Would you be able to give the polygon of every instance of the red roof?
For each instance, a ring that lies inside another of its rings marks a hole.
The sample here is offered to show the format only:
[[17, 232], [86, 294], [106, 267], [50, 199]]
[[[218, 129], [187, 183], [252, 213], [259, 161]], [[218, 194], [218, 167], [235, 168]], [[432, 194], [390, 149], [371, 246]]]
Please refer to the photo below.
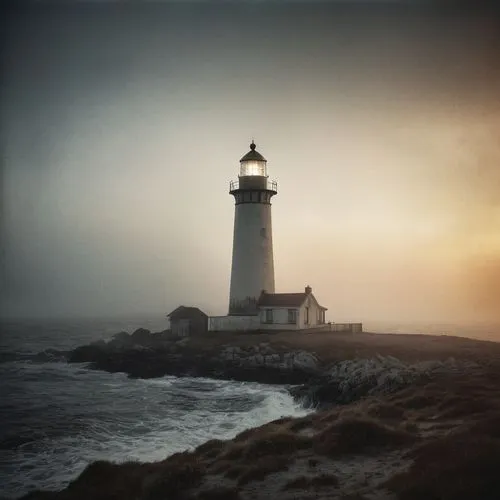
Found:
[[301, 293], [275, 293], [271, 294], [267, 293], [263, 293], [260, 298], [258, 302], [258, 306], [277, 307], [300, 307], [305, 300], [307, 295], [303, 292]]
[[[269, 307], [290, 307], [292, 308], [299, 307], [303, 304], [306, 299], [308, 295], [311, 295], [316, 302], [317, 302], [315, 298], [312, 294], [306, 294], [304, 291], [300, 293], [262, 293], [260, 297], [258, 302], [258, 306]], [[319, 307], [326, 310], [326, 309], [318, 304]]]

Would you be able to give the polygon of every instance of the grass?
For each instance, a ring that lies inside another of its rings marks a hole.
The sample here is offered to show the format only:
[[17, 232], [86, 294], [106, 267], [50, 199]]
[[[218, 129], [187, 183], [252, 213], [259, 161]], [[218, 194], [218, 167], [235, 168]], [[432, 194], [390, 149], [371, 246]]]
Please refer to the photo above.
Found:
[[312, 444], [311, 439], [288, 431], [278, 431], [267, 435], [259, 436], [249, 442], [245, 451], [245, 456], [255, 458], [272, 455], [277, 456], [275, 455], [291, 454], [303, 449], [310, 448]]
[[237, 489], [232, 487], [228, 487], [220, 486], [209, 490], [205, 490], [198, 493], [196, 497], [197, 500], [238, 500], [241, 498]]
[[284, 490], [295, 489], [304, 489], [302, 490], [315, 489], [325, 487], [337, 487], [339, 483], [337, 477], [331, 474], [322, 474], [320, 475], [311, 477], [305, 476], [301, 476], [296, 478], [285, 484], [283, 488]]
[[212, 439], [197, 447], [195, 452], [202, 456], [209, 458], [214, 458], [222, 452], [227, 446], [227, 442], [217, 439]]
[[404, 418], [405, 414], [405, 409], [397, 405], [388, 403], [379, 402], [375, 402], [374, 404], [368, 406], [367, 410], [367, 414], [372, 417], [386, 419], [396, 419], [400, 420]]
[[185, 497], [184, 493], [189, 490], [201, 484], [205, 471], [205, 467], [191, 456], [189, 460], [186, 456], [186, 460], [179, 460], [163, 466], [158, 472], [153, 481], [145, 487], [141, 497], [145, 500], [164, 500], [167, 495], [170, 500], [182, 499]]
[[454, 433], [427, 443], [414, 450], [410, 455], [415, 460], [407, 472], [394, 476], [386, 482], [385, 486], [397, 494], [400, 500], [419, 500], [423, 498], [431, 500], [468, 500], [472, 499], [493, 500], [500, 498], [500, 476], [498, 472], [498, 465], [500, 461], [500, 440], [465, 432], [460, 435]]
[[291, 460], [290, 457], [282, 456], [264, 456], [266, 457], [261, 457], [255, 462], [246, 467], [238, 476], [238, 486], [242, 486], [252, 481], [262, 481], [270, 474], [280, 472], [286, 470]]
[[416, 439], [415, 435], [401, 429], [393, 428], [375, 420], [358, 417], [353, 417], [349, 418], [342, 418], [330, 425], [323, 431], [315, 437], [315, 448], [318, 453], [329, 456], [337, 456], [345, 454], [359, 453], [367, 451], [374, 448], [387, 447], [397, 447], [413, 443]]
[[245, 441], [239, 441], [235, 439], [220, 456], [221, 459], [226, 460], [253, 459], [270, 455], [275, 456], [294, 453], [312, 446], [312, 442], [310, 438], [302, 436], [284, 429], [272, 430], [266, 430], [261, 428], [245, 434]]
[[117, 464], [105, 461], [97, 461], [88, 465], [80, 475], [73, 481], [69, 485], [65, 493], [74, 500], [83, 500], [89, 498], [96, 500], [132, 499], [141, 493], [143, 477], [153, 471], [154, 466], [143, 465], [132, 462], [120, 464]]

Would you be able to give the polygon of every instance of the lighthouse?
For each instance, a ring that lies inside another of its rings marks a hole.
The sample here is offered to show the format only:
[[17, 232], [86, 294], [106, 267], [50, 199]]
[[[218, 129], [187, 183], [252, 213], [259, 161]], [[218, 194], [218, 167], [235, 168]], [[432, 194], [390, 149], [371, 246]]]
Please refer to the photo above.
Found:
[[274, 294], [275, 290], [271, 209], [271, 198], [277, 194], [277, 182], [269, 180], [267, 172], [267, 161], [256, 149], [255, 142], [250, 143], [250, 151], [241, 158], [238, 180], [230, 182], [230, 188], [229, 192], [235, 199], [235, 209], [232, 258], [229, 305], [229, 316], [251, 316], [259, 314], [257, 303], [262, 292]]

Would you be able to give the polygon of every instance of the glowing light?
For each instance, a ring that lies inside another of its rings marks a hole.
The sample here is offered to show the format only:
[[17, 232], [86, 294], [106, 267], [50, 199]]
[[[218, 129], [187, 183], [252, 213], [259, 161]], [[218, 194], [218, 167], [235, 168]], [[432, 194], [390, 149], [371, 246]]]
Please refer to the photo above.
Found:
[[240, 176], [263, 176], [267, 177], [267, 170], [265, 161], [250, 160], [246, 161], [242, 161], [240, 165]]

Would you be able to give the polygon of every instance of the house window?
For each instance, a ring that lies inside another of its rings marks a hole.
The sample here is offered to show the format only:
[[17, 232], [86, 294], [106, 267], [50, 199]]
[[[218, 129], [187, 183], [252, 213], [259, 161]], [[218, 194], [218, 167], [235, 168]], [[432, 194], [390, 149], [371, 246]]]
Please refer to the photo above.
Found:
[[296, 324], [297, 320], [297, 313], [296, 309], [288, 309], [288, 323], [291, 324]]
[[309, 307], [305, 307], [305, 318], [304, 322], [306, 325], [309, 324]]
[[273, 323], [273, 310], [271, 309], [266, 309], [266, 323]]

